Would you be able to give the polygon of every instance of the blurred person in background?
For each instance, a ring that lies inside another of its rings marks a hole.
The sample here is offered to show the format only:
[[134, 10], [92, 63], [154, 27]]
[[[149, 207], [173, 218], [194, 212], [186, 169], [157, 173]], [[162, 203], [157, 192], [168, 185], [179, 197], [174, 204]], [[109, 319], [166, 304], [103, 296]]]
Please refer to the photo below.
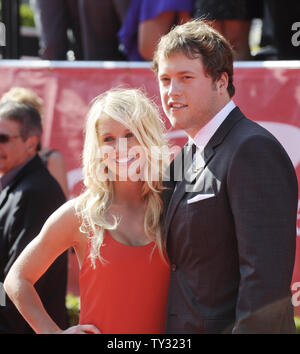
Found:
[[[64, 157], [62, 155], [58, 150], [48, 148], [41, 146], [39, 153], [40, 157], [51, 174], [58, 182], [63, 190], [67, 200], [69, 197], [69, 192], [67, 180], [67, 174]], [[3, 95], [0, 100], [0, 104], [1, 103], [9, 101], [14, 101], [29, 104], [36, 108], [39, 112], [43, 121], [43, 100], [32, 90], [27, 88], [21, 87], [13, 87]]]
[[78, 8], [78, 0], [30, 0], [30, 5], [34, 14], [34, 18], [40, 41], [40, 58], [48, 60], [67, 60], [67, 54], [70, 49], [72, 49], [76, 60], [79, 60], [83, 58], [81, 39], [81, 35], [80, 20]]
[[300, 5], [298, 0], [291, 0], [287, 1], [279, 0], [265, 0], [271, 16], [273, 27], [273, 38], [274, 44], [277, 50], [277, 60], [300, 60]]
[[[33, 106], [19, 102], [10, 101], [0, 104], [0, 247], [0, 282], [3, 282], [12, 265], [22, 251], [39, 233], [47, 218], [66, 201], [65, 196], [57, 181], [51, 175], [43, 163], [38, 153], [42, 132], [42, 127], [40, 114]], [[36, 290], [48, 311], [64, 329], [67, 325], [67, 315], [65, 305], [65, 300], [67, 281], [67, 254], [63, 253], [53, 264], [35, 285]], [[0, 306], [0, 333], [33, 333], [32, 329], [22, 317], [8, 297], [5, 306]], [[24, 296], [21, 292], [19, 296]]]
[[131, 0], [78, 0], [79, 11], [83, 52], [83, 59], [88, 60], [106, 60], [115, 61], [126, 60], [127, 58], [122, 52], [119, 47], [118, 32], [122, 25], [126, 15]]
[[249, 36], [251, 24], [253, 18], [263, 18], [263, 2], [260, 0], [195, 0], [194, 18], [204, 18], [211, 21], [211, 25], [229, 41], [234, 50], [234, 60], [240, 61], [251, 60], [252, 58], [249, 43]]
[[160, 37], [168, 32], [174, 24], [181, 24], [191, 19], [193, 8], [193, 0], [162, 0], [158, 1], [144, 0], [131, 0], [130, 6], [126, 17], [122, 27], [119, 33], [119, 37], [125, 53], [130, 61], [147, 61], [151, 60], [155, 49]]

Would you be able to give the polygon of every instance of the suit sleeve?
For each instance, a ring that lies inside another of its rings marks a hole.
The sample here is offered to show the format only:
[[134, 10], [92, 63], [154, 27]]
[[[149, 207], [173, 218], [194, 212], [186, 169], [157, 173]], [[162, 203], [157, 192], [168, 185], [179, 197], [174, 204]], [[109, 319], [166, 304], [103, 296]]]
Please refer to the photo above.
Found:
[[30, 191], [21, 192], [14, 200], [14, 205], [11, 209], [8, 222], [9, 226], [7, 229], [8, 257], [5, 269], [5, 276], [6, 276], [10, 268], [19, 255], [26, 246], [40, 231], [45, 220], [45, 216], [42, 211], [42, 203], [41, 196], [36, 192]]
[[231, 161], [228, 177], [228, 191], [236, 230], [240, 272], [240, 281], [238, 297], [236, 307], [236, 322], [232, 333], [277, 333], [288, 316], [292, 316], [292, 310], [290, 294], [290, 286], [295, 258], [296, 236], [296, 224], [298, 196], [297, 178], [292, 164], [284, 150], [276, 140], [266, 136], [254, 136], [245, 141], [237, 150]]
[[[11, 206], [6, 225], [7, 231], [6, 235], [7, 241], [7, 257], [4, 272], [4, 276], [6, 276], [10, 268], [19, 255], [23, 250], [39, 233], [43, 225], [47, 219], [65, 200], [63, 193], [60, 189], [53, 188], [50, 183], [47, 189], [30, 188], [21, 190], [15, 194]], [[61, 328], [66, 328], [66, 318], [64, 301], [67, 273], [67, 254], [65, 253], [58, 258], [38, 281], [35, 286], [47, 311]], [[7, 297], [6, 302], [6, 306], [0, 309], [0, 332], [7, 333], [7, 331], [13, 331], [13, 333], [32, 333], [32, 330], [14, 306], [12, 302]], [[56, 290], [49, 293], [49, 286]]]
[[14, 207], [11, 208], [11, 213], [9, 216], [9, 222], [7, 238], [8, 244], [8, 258], [4, 272], [6, 276], [10, 268], [19, 255], [31, 240], [37, 236], [46, 220], [50, 215], [59, 206], [58, 202], [52, 203], [50, 198], [46, 199], [44, 194], [38, 190], [30, 189], [19, 193], [19, 198], [15, 197]]

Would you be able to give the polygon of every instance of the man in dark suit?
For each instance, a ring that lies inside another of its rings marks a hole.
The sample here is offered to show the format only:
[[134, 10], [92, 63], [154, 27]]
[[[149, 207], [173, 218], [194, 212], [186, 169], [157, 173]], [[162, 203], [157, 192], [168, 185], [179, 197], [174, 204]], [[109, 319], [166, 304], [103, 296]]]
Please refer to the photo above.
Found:
[[284, 149], [270, 133], [254, 122], [246, 118], [232, 100], [234, 94], [232, 49], [227, 41], [217, 32], [201, 20], [195, 20], [175, 28], [161, 39], [154, 57], [154, 69], [158, 77], [162, 104], [167, 117], [175, 128], [186, 130], [190, 140], [170, 166], [164, 197], [165, 207], [165, 231], [168, 253], [171, 264], [171, 276], [166, 329], [167, 333], [290, 333], [295, 331], [290, 289], [295, 256], [297, 201], [298, 186], [294, 168]]
[[[39, 157], [37, 153], [39, 148], [42, 131], [41, 118], [37, 110], [29, 105], [15, 102], [8, 102], [0, 105], [0, 233], [0, 280], [2, 284], [11, 266], [21, 252], [26, 246], [39, 232], [49, 215], [65, 202], [64, 194], [55, 179], [51, 176]], [[67, 325], [66, 318], [65, 299], [67, 275], [67, 257], [65, 253], [54, 263], [35, 285], [48, 312], [64, 329]], [[0, 333], [34, 333], [7, 296], [6, 297], [4, 306], [0, 306]], [[49, 291], [52, 283], [55, 287], [55, 291]]]

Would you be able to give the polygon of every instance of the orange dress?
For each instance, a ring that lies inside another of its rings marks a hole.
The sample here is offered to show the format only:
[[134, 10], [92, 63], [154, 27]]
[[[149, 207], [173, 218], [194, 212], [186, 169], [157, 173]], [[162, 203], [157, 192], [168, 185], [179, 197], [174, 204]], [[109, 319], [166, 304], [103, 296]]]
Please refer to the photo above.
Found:
[[156, 246], [153, 253], [154, 241], [144, 246], [129, 246], [115, 240], [107, 231], [101, 249], [101, 254], [106, 262], [102, 264], [97, 258], [95, 270], [91, 265], [91, 261], [88, 257], [89, 247], [87, 247], [87, 252], [80, 271], [80, 295], [81, 307], [79, 324], [93, 324], [104, 334], [145, 334], [155, 334], [164, 333], [168, 290], [169, 286], [170, 267], [162, 259]]

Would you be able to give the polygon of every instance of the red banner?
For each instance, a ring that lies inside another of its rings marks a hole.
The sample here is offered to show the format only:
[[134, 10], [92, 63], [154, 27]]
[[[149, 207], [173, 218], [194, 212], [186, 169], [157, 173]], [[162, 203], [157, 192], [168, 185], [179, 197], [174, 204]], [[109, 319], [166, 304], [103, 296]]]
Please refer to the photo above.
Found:
[[[96, 96], [108, 89], [117, 86], [142, 88], [160, 105], [158, 86], [155, 76], [147, 63], [80, 62], [16, 61], [9, 61], [1, 60], [0, 65], [0, 96], [15, 85], [30, 88], [44, 99], [44, 130], [43, 145], [60, 150], [65, 157], [68, 171], [68, 180], [71, 196], [77, 195], [81, 189], [81, 155], [83, 143], [83, 128], [90, 101]], [[234, 98], [235, 103], [241, 108], [245, 115], [261, 124], [277, 137], [287, 151], [295, 167], [299, 183], [300, 179], [300, 61], [290, 62], [274, 62], [236, 63], [235, 67], [234, 82], [237, 92]], [[297, 253], [292, 288], [294, 294], [293, 301], [297, 314], [300, 314], [300, 207], [298, 207], [297, 234]], [[171, 131], [171, 138], [179, 145], [183, 145], [186, 140], [185, 134], [180, 131]], [[70, 276], [76, 281], [75, 270]], [[72, 281], [69, 286], [76, 292]], [[76, 266], [71, 259], [72, 269]]]

